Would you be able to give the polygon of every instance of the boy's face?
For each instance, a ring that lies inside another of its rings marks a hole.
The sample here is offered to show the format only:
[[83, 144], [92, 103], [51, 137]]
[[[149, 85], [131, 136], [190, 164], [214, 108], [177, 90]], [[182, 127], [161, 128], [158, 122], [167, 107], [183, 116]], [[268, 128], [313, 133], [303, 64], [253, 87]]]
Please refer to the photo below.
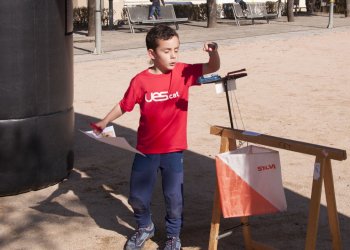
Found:
[[155, 51], [152, 49], [148, 49], [148, 53], [151, 59], [153, 60], [154, 66], [159, 73], [165, 73], [173, 69], [174, 69], [176, 63], [178, 58], [178, 54], [179, 48], [180, 43], [178, 37], [175, 36], [168, 40], [158, 40], [158, 46]]

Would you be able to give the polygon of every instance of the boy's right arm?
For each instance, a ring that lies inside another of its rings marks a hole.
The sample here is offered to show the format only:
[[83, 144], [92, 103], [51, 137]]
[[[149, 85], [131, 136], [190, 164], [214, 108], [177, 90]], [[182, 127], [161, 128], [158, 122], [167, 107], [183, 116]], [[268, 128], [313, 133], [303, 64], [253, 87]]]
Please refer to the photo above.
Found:
[[[113, 108], [101, 121], [95, 124], [95, 125], [99, 127], [103, 130], [107, 125], [108, 123], [113, 121], [114, 120], [118, 118], [124, 114], [124, 112], [121, 108], [118, 102]], [[94, 131], [95, 133], [99, 131]]]

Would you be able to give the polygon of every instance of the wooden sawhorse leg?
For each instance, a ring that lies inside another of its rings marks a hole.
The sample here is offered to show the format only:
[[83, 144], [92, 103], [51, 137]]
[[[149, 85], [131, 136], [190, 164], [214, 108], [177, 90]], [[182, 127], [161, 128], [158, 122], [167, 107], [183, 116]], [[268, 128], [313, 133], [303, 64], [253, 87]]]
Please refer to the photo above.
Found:
[[[220, 226], [221, 212], [220, 197], [217, 183], [216, 186], [214, 196], [212, 215], [211, 227], [209, 240], [209, 244], [208, 249], [211, 250], [217, 250], [218, 239], [217, 239], [219, 232]], [[237, 148], [236, 144], [236, 140], [227, 138], [222, 136], [221, 139], [220, 149], [220, 153], [226, 152]]]
[[309, 215], [306, 239], [305, 249], [308, 250], [316, 249], [316, 245], [318, 226], [319, 217], [320, 209], [320, 204], [322, 189], [322, 183], [324, 180], [327, 205], [327, 209], [330, 229], [331, 233], [332, 241], [332, 249], [342, 249], [339, 223], [336, 204], [333, 177], [330, 159], [322, 157], [322, 158], [317, 156], [315, 162], [314, 173], [311, 198], [309, 210]]
[[326, 164], [325, 169], [324, 180], [326, 199], [327, 205], [328, 217], [330, 229], [332, 241], [332, 249], [342, 249], [342, 242], [341, 238], [339, 222], [336, 204], [334, 185], [333, 179], [332, 168], [330, 159], [326, 159]]
[[320, 158], [322, 157], [317, 156], [315, 161], [313, 178], [312, 191], [309, 209], [308, 223], [307, 230], [305, 249], [310, 250], [315, 249], [316, 245], [317, 234], [319, 217], [320, 208], [320, 204], [322, 189], [323, 178], [324, 174], [325, 162], [325, 158]]
[[210, 233], [208, 250], [217, 250], [218, 240], [217, 238], [219, 234], [220, 224], [221, 212], [221, 208], [220, 201], [219, 192], [217, 184], [216, 183], [216, 188], [215, 190], [213, 206], [212, 215], [211, 226]]

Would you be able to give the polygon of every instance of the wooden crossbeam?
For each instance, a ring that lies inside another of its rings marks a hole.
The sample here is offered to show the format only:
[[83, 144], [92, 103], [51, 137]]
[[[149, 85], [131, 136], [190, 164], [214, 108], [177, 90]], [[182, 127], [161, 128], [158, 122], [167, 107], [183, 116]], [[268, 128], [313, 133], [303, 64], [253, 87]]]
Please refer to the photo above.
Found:
[[209, 129], [211, 134], [229, 138], [263, 145], [278, 148], [301, 153], [312, 155], [316, 156], [325, 157], [339, 161], [346, 160], [347, 156], [346, 151], [344, 150], [333, 148], [315, 144], [292, 140], [284, 138], [261, 134], [254, 132], [246, 131], [237, 129], [233, 129], [226, 127], [217, 126], [213, 126]]

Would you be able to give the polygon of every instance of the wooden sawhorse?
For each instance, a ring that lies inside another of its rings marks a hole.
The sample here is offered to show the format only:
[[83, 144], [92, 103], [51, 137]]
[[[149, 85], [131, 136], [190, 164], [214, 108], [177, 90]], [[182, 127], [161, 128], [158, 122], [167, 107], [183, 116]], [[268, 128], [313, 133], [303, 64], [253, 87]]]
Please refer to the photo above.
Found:
[[[332, 241], [332, 249], [342, 249], [342, 245], [337, 211], [332, 170], [331, 163], [331, 159], [340, 161], [347, 159], [346, 151], [338, 149], [277, 137], [254, 133], [246, 131], [217, 126], [213, 126], [209, 129], [211, 134], [221, 136], [220, 153], [236, 149], [236, 140], [239, 140], [267, 146], [316, 156], [314, 174], [308, 220], [305, 248], [307, 250], [315, 249], [316, 245], [322, 188], [322, 184], [324, 180], [326, 198], [329, 223]], [[221, 214], [220, 200], [218, 187], [216, 186], [213, 205], [211, 226], [208, 250], [216, 250], [217, 248]], [[243, 228], [243, 233], [245, 248], [250, 250], [255, 249], [274, 249], [271, 247], [252, 240], [248, 221], [248, 217], [240, 217]]]

